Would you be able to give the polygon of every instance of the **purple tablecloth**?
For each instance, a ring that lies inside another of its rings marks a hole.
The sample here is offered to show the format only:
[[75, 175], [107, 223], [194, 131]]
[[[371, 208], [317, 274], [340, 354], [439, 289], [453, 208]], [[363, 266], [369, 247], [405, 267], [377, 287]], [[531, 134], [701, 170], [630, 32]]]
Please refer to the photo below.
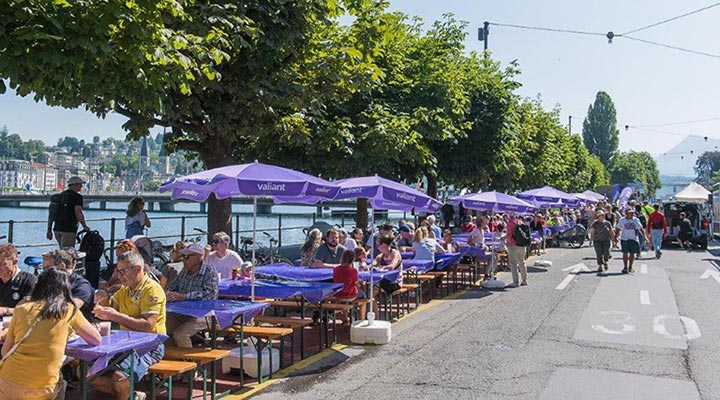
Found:
[[435, 262], [431, 260], [420, 260], [411, 259], [407, 260], [403, 260], [402, 262], [404, 270], [408, 270], [413, 269], [418, 272], [425, 272], [434, 268]]
[[[343, 289], [344, 285], [340, 283], [306, 282], [298, 281], [282, 281], [264, 280], [256, 279], [255, 284], [255, 295], [260, 297], [277, 298], [281, 299], [301, 295], [309, 302], [316, 303], [321, 301], [325, 298], [333, 295]], [[251, 294], [251, 282], [248, 278], [239, 280], [222, 280], [219, 284], [219, 294], [225, 296], [244, 296], [249, 297]]]
[[270, 304], [259, 302], [224, 300], [199, 300], [193, 301], [167, 302], [166, 311], [198, 318], [213, 316], [217, 319], [218, 325], [222, 330], [232, 324], [238, 316], [242, 315], [244, 321], [248, 321], [265, 308], [269, 307]]
[[415, 253], [411, 251], [404, 251], [400, 253], [403, 260], [409, 259], [413, 259], [415, 255]]
[[459, 263], [463, 253], [457, 252], [452, 253], [436, 254], [435, 258], [437, 262], [436, 270], [443, 270], [449, 266]]
[[469, 256], [482, 258], [485, 257], [486, 253], [484, 249], [485, 248], [480, 247], [466, 246], [462, 246], [464, 247], [460, 247], [460, 254], [463, 256]]
[[96, 347], [88, 344], [81, 338], [67, 344], [65, 354], [88, 362], [93, 362], [87, 374], [88, 378], [107, 367], [109, 362], [110, 358], [116, 355], [133, 350], [140, 356], [145, 354], [157, 346], [165, 341], [168, 337], [164, 335], [152, 333], [117, 330], [113, 330], [110, 335], [106, 337], [102, 337], [102, 343]]
[[[332, 275], [333, 271], [332, 268], [317, 268], [295, 267], [286, 264], [281, 263], [262, 266], [256, 268], [256, 274], [271, 277], [275, 276], [279, 278], [299, 281], [310, 282], [332, 281], [333, 277]], [[385, 272], [373, 271], [373, 279], [375, 283], [384, 278], [394, 282], [398, 280], [399, 270], [394, 270]], [[370, 281], [370, 272], [366, 271], [359, 271], [359, 279], [365, 281]]]

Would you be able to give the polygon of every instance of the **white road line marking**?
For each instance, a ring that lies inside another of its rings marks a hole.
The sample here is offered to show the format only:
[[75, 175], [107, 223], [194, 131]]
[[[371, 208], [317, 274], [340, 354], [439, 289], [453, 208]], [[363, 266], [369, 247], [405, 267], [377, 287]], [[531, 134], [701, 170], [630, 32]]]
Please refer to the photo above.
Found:
[[640, 303], [643, 305], [649, 305], [651, 304], [649, 294], [649, 292], [645, 290], [641, 290], [640, 293]]
[[567, 271], [572, 270], [556, 288], [556, 290], [563, 290], [575, 277], [578, 273], [582, 271], [589, 272], [590, 270], [584, 263], [580, 263], [573, 266], [565, 268], [563, 271]]
[[642, 264], [641, 267], [641, 274], [647, 274], [647, 264]]

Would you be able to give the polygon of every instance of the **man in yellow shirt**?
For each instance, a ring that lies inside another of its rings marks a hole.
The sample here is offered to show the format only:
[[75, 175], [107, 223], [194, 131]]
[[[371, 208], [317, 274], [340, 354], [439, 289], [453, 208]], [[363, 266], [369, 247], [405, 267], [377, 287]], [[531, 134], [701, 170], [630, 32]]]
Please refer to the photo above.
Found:
[[[150, 278], [144, 271], [144, 262], [142, 256], [135, 252], [129, 252], [120, 256], [115, 270], [122, 284], [121, 289], [110, 298], [103, 292], [96, 293], [96, 302], [110, 306], [95, 306], [94, 313], [98, 318], [119, 324], [122, 329], [127, 330], [165, 334], [166, 302], [165, 294], [160, 284]], [[115, 399], [122, 400], [129, 398], [129, 390], [128, 373], [130, 367], [129, 358], [118, 364], [119, 369], [106, 376], [99, 377], [93, 382], [93, 386], [103, 392], [114, 395]], [[164, 354], [163, 344], [141, 357], [135, 357], [134, 373], [137, 382], [147, 373], [148, 368], [162, 359]]]

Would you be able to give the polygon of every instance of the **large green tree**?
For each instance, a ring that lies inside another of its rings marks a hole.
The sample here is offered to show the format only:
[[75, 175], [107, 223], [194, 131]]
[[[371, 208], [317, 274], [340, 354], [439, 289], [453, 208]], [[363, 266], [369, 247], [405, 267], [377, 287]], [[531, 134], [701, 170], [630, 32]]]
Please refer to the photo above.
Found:
[[709, 186], [715, 172], [720, 170], [720, 152], [716, 151], [708, 151], [700, 155], [697, 160], [694, 168], [697, 175], [697, 182], [705, 186]]
[[597, 93], [594, 103], [589, 106], [587, 115], [583, 123], [583, 132], [582, 130], [583, 141], [590, 153], [598, 157], [606, 166], [610, 166], [610, 162], [617, 151], [619, 143], [619, 133], [617, 127], [616, 110], [611, 98], [606, 92], [602, 91]]
[[[309, 0], [294, 2], [283, 0], [258, 0], [241, 2], [177, 0], [103, 0], [36, 2], [11, 0], [0, 3], [0, 79], [7, 79], [20, 96], [35, 93], [35, 98], [66, 107], [84, 107], [99, 115], [115, 111], [129, 118], [124, 127], [134, 139], [149, 133], [149, 128], [158, 124], [169, 128], [165, 141], [168, 151], [184, 150], [196, 153], [208, 169], [238, 162], [233, 153], [240, 138], [254, 136], [275, 129], [285, 110], [310, 113], [324, 107], [326, 91], [343, 90], [355, 81], [344, 79], [357, 59], [357, 52], [350, 43], [322, 42], [322, 34], [332, 19], [344, 11], [336, 0]], [[208, 211], [208, 226], [211, 231], [230, 229], [230, 200], [219, 201], [210, 197]], [[348, 1], [351, 10], [372, 6], [371, 1]], [[334, 63], [322, 58], [322, 53], [335, 55], [342, 62]], [[363, 68], [371, 77], [373, 68]]]

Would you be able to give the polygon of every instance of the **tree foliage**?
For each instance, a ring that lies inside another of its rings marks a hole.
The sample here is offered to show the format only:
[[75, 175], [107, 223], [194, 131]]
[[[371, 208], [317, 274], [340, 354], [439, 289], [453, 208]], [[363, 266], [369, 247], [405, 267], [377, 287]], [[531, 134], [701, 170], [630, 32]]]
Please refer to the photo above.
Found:
[[619, 184], [623, 187], [632, 182], [644, 184], [646, 193], [650, 196], [654, 196], [655, 192], [661, 187], [659, 173], [656, 162], [648, 152], [639, 152], [632, 151], [628, 152], [618, 152], [614, 158], [610, 171], [612, 183]]
[[720, 170], [720, 152], [716, 151], [708, 151], [700, 155], [697, 160], [694, 168], [697, 175], [697, 182], [707, 187], [711, 182], [713, 176], [716, 171]]
[[588, 107], [588, 112], [583, 124], [583, 141], [590, 153], [596, 156], [602, 161], [604, 165], [609, 166], [611, 160], [618, 150], [619, 140], [619, 133], [617, 127], [616, 112], [614, 104], [610, 96], [605, 91], [599, 91], [596, 96], [594, 103]]

